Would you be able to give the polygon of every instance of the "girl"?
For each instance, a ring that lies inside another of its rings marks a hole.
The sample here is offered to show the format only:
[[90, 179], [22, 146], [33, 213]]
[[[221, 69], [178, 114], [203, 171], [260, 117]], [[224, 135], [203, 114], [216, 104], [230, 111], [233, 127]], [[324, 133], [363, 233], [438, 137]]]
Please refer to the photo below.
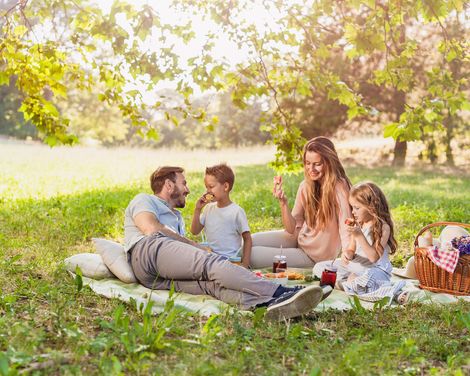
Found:
[[340, 266], [338, 270], [338, 284], [348, 295], [358, 295], [361, 299], [369, 301], [378, 301], [385, 297], [389, 297], [400, 304], [406, 304], [408, 297], [408, 292], [401, 292], [405, 282], [401, 281], [395, 284], [390, 283], [392, 267], [389, 258], [389, 254], [393, 254], [398, 246], [394, 236], [394, 228], [386, 198], [378, 186], [371, 182], [364, 182], [353, 186], [350, 191], [349, 200], [355, 220], [350, 220], [347, 230], [350, 235], [350, 244], [343, 252]]

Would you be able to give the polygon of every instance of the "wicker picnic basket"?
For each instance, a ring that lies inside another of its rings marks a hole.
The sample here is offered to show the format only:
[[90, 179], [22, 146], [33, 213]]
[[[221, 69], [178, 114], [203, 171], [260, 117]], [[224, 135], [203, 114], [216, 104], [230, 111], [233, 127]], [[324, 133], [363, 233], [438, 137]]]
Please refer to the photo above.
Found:
[[470, 295], [470, 255], [466, 255], [460, 256], [456, 267], [454, 273], [450, 273], [434, 264], [428, 256], [426, 248], [422, 248], [418, 247], [418, 237], [430, 228], [440, 226], [453, 225], [466, 228], [470, 228], [470, 224], [466, 224], [454, 222], [436, 222], [422, 228], [417, 235], [414, 242], [415, 258], [415, 268], [421, 288], [434, 292], [441, 292], [456, 295]]

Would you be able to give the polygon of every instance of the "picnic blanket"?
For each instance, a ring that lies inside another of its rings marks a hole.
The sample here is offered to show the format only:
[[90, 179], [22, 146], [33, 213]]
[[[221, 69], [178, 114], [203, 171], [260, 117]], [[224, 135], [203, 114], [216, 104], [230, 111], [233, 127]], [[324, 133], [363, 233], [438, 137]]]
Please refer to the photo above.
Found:
[[[146, 306], [149, 301], [153, 301], [152, 312], [157, 313], [163, 311], [166, 302], [169, 298], [170, 292], [166, 290], [152, 290], [136, 283], [128, 284], [122, 282], [115, 278], [111, 278], [96, 280], [82, 276], [83, 284], [88, 286], [95, 292], [100, 295], [110, 298], [116, 298], [128, 302], [133, 298], [138, 306], [142, 305]], [[203, 316], [208, 316], [219, 313], [229, 307], [229, 305], [212, 297], [205, 295], [194, 295], [183, 293], [175, 293], [174, 300], [175, 306], [192, 312], [196, 312]], [[401, 280], [405, 280], [406, 284], [404, 290], [410, 292], [410, 297], [409, 301], [417, 301], [425, 303], [438, 303], [445, 304], [454, 303], [461, 299], [470, 302], [470, 296], [456, 296], [448, 294], [438, 293], [433, 293], [429, 291], [420, 289], [417, 280], [405, 279], [396, 276], [392, 276], [392, 281]], [[352, 309], [354, 305], [351, 296], [349, 296], [343, 291], [335, 289], [330, 296], [318, 305], [314, 310], [319, 312], [330, 309], [343, 310], [341, 311]], [[361, 301], [361, 305], [367, 309], [372, 309], [374, 304], [369, 302]], [[294, 281], [289, 281], [286, 285], [307, 284]], [[305, 274], [311, 274], [311, 269], [304, 269]], [[317, 280], [311, 284], [319, 284]]]

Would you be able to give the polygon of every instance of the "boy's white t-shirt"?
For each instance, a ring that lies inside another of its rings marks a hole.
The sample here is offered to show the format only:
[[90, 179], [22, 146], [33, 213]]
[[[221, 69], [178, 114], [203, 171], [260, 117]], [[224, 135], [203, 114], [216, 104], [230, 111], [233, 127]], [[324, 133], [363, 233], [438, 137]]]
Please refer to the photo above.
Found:
[[210, 203], [205, 207], [203, 212], [200, 217], [200, 221], [204, 228], [208, 244], [212, 248], [215, 253], [229, 257], [236, 256], [242, 244], [242, 233], [250, 231], [246, 215], [244, 211], [241, 207], [234, 203], [222, 208], [217, 207], [217, 203]]

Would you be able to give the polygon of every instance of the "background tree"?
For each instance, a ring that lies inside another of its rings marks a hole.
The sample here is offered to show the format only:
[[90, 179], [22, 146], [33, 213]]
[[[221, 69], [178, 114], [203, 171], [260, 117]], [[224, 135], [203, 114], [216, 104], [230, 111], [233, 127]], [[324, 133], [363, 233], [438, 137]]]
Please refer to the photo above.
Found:
[[[254, 96], [269, 96], [273, 101], [273, 122], [265, 126], [273, 136], [273, 141], [282, 152], [274, 166], [294, 165], [302, 142], [298, 118], [294, 115], [302, 109], [291, 104], [310, 101], [319, 93], [324, 93], [327, 98], [347, 107], [348, 119], [374, 114], [378, 107], [387, 108], [385, 115], [377, 117], [384, 121], [384, 135], [396, 139], [394, 164], [403, 165], [406, 154], [406, 141], [417, 141], [434, 132], [445, 133], [445, 97], [451, 101], [454, 115], [469, 107], [467, 80], [457, 77], [448, 66], [451, 62], [468, 63], [468, 44], [463, 33], [450, 37], [446, 27], [447, 23], [468, 18], [467, 3], [440, 1], [413, 2], [393, 1], [362, 1], [354, 0], [334, 2], [326, 1], [297, 2], [293, 1], [262, 2], [266, 10], [272, 14], [275, 20], [269, 31], [261, 30], [244, 20], [243, 13], [254, 6], [254, 1], [244, 0], [228, 9], [223, 1], [199, 2], [193, 4], [222, 26], [241, 48], [248, 46], [253, 52], [252, 59], [227, 75], [235, 90], [235, 103], [243, 106], [243, 101]], [[345, 58], [344, 63], [353, 67], [363, 66], [373, 69], [361, 75], [357, 69], [348, 77], [348, 70], [331, 63], [333, 57]], [[429, 35], [429, 30], [433, 30], [435, 43], [430, 47], [425, 43]], [[382, 106], [372, 107], [373, 102], [381, 102]]]
[[25, 122], [22, 114], [18, 112], [18, 109], [21, 105], [21, 98], [18, 91], [13, 83], [9, 85], [0, 86], [0, 134], [25, 139], [29, 137], [33, 139], [37, 139], [37, 129], [31, 124]]
[[[152, 7], [145, 5], [138, 10], [126, 3], [119, 1], [114, 2], [109, 13], [105, 13], [97, 6], [87, 1], [74, 0], [39, 2], [19, 1], [3, 2], [3, 9], [0, 18], [0, 86], [9, 84], [12, 77], [20, 94], [22, 103], [19, 109], [26, 119], [36, 126], [40, 135], [48, 144], [65, 143], [74, 143], [78, 140], [69, 127], [70, 121], [65, 113], [59, 111], [57, 103], [68, 99], [71, 93], [101, 89], [98, 95], [99, 100], [119, 109], [121, 115], [137, 128], [136, 134], [153, 138], [156, 134], [155, 129], [148, 124], [144, 114], [149, 111], [163, 112], [160, 101], [146, 102], [144, 96], [154, 90], [160, 82], [168, 80], [176, 82], [178, 93], [184, 98], [183, 106], [173, 109], [183, 117], [195, 117], [204, 122], [205, 115], [191, 106], [189, 99], [192, 92], [187, 75], [183, 75], [178, 56], [173, 51], [172, 47], [176, 39], [186, 44], [195, 36], [188, 22], [170, 25], [163, 22]], [[198, 69], [198, 77], [202, 80], [210, 76], [208, 81], [212, 87], [217, 86], [217, 80], [204, 69]], [[144, 92], [136, 88], [146, 88]], [[150, 49], [151, 43], [155, 48]]]
[[[195, 119], [188, 118], [180, 122], [176, 127], [174, 123], [169, 124], [165, 119], [152, 119], [160, 136], [159, 141], [144, 141], [146, 145], [171, 147], [173, 146], [193, 149], [198, 148], [214, 149], [228, 147], [248, 146], [265, 143], [270, 135], [259, 130], [261, 122], [262, 110], [262, 103], [254, 102], [243, 110], [234, 105], [231, 99], [231, 92], [206, 94], [193, 101], [193, 105], [205, 111], [208, 118], [216, 119], [216, 123], [204, 124]], [[171, 102], [177, 102], [178, 94], [170, 90], [164, 90], [159, 93]]]
[[[385, 122], [384, 135], [396, 139], [396, 163], [403, 163], [406, 141], [426, 139], [430, 135], [448, 132], [453, 137], [456, 123], [450, 120], [459, 117], [468, 106], [468, 86], [464, 68], [461, 72], [452, 68], [454, 63], [463, 68], [468, 62], [468, 44], [463, 33], [449, 34], [449, 24], [458, 23], [465, 29], [469, 5], [462, 1], [345, 0], [334, 2], [324, 0], [300, 1], [292, 0], [262, 1], [264, 8], [272, 17], [263, 28], [243, 16], [259, 2], [242, 0], [228, 4], [220, 0], [175, 2], [175, 8], [194, 11], [212, 19], [241, 49], [250, 51], [247, 60], [234, 68], [226, 61], [217, 59], [213, 51], [216, 33], [208, 33], [206, 45], [185, 62], [175, 53], [172, 44], [175, 38], [187, 43], [195, 36], [189, 21], [171, 25], [163, 22], [154, 8], [145, 5], [137, 9], [123, 2], [115, 2], [108, 14], [86, 1], [51, 1], [46, 4], [21, 0], [6, 8], [1, 19], [2, 37], [0, 44], [0, 85], [9, 85], [12, 76], [21, 98], [20, 112], [38, 128], [41, 137], [51, 145], [57, 142], [72, 143], [77, 141], [69, 126], [70, 121], [57, 107], [58, 100], [68, 100], [69, 94], [100, 87], [99, 99], [118, 109], [136, 129], [130, 133], [155, 137], [158, 132], [147, 119], [159, 118], [176, 125], [182, 120], [192, 118], [206, 123], [204, 128], [210, 129], [216, 125], [217, 119], [207, 119], [207, 111], [192, 107], [194, 89], [230, 92], [233, 103], [244, 110], [258, 100], [269, 105], [263, 107], [262, 129], [269, 132], [278, 149], [275, 168], [291, 170], [299, 167], [299, 151], [306, 136], [313, 132], [307, 124], [312, 121], [331, 131], [342, 124], [343, 118], [360, 119], [375, 116]], [[159, 82], [174, 81], [180, 98], [174, 106], [166, 100], [147, 101], [148, 94], [155, 95]], [[371, 93], [379, 94], [376, 98], [388, 97], [390, 106], [380, 112]], [[439, 31], [432, 46], [426, 46], [427, 33], [422, 29]], [[313, 110], [324, 110], [326, 119], [314, 115]], [[360, 66], [373, 69], [361, 72]], [[425, 62], [423, 66], [416, 64], [417, 60]]]

